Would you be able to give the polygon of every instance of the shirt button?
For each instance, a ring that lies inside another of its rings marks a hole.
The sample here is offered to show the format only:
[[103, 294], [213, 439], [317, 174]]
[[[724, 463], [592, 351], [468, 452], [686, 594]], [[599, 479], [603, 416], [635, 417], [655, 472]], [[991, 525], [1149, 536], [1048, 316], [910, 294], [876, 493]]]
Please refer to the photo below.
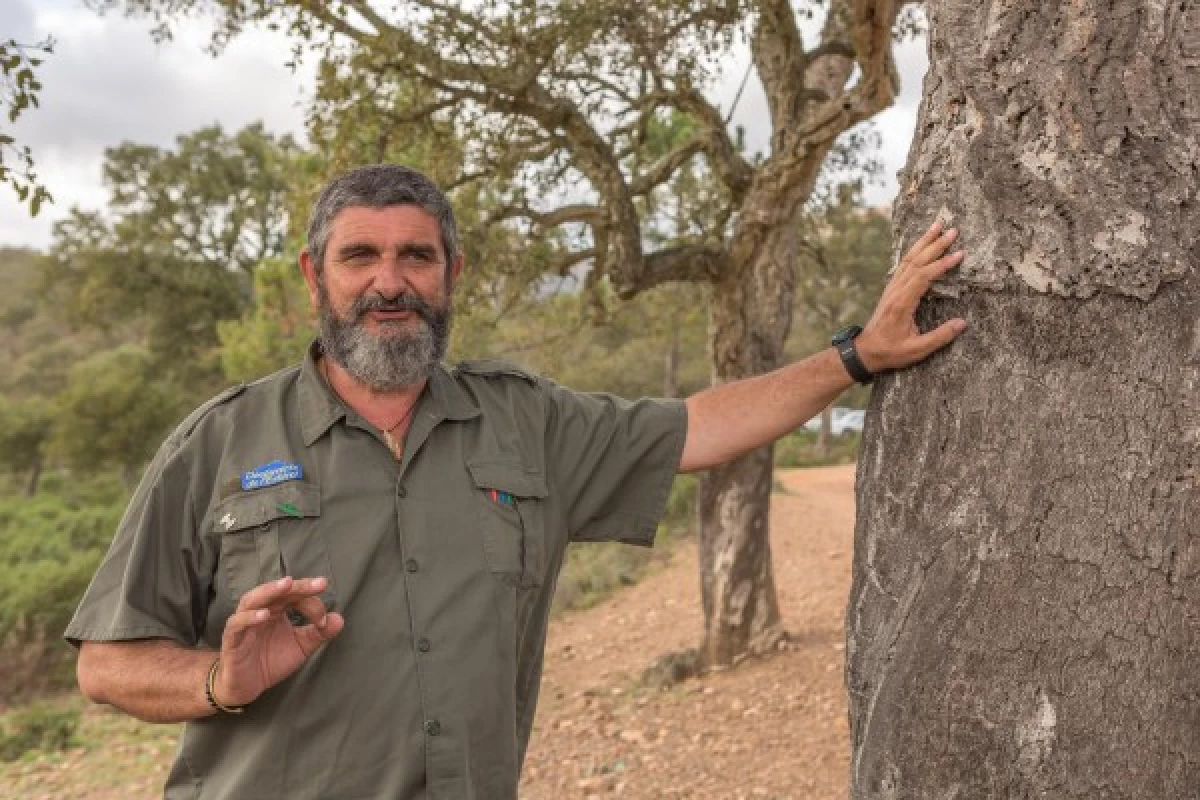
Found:
[[431, 647], [431, 644], [429, 640], [425, 638], [421, 638], [417, 643], [418, 650], [424, 653], [429, 651]]
[[440, 734], [441, 728], [439, 721], [435, 719], [425, 721], [424, 728], [425, 732], [430, 736], [436, 736]]
[[419, 568], [418, 562], [414, 559], [408, 559], [405, 563], [405, 568], [407, 572], [412, 573], [416, 573]]
[[397, 496], [401, 498], [405, 498], [407, 493], [404, 485], [398, 485], [397, 490]]

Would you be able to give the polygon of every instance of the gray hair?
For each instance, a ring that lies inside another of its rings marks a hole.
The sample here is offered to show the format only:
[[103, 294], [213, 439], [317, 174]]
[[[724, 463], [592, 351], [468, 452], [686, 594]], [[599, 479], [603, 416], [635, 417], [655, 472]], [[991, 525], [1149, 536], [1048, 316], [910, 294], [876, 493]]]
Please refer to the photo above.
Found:
[[430, 213], [439, 223], [443, 247], [448, 262], [453, 262], [458, 253], [458, 236], [453, 210], [445, 195], [434, 182], [420, 172], [403, 166], [391, 164], [378, 164], [356, 168], [337, 177], [323, 188], [312, 210], [307, 233], [307, 245], [318, 271], [323, 270], [325, 253], [334, 218], [342, 210], [349, 207], [382, 208], [405, 205], [415, 205]]

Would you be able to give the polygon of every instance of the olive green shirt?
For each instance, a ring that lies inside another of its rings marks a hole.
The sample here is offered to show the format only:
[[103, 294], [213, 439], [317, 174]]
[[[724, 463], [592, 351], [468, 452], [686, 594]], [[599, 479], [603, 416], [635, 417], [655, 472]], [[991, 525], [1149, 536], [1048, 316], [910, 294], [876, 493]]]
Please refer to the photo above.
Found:
[[345, 616], [346, 628], [291, 677], [258, 698], [240, 715], [217, 715], [187, 723], [166, 788], [166, 798], [501, 800], [514, 797], [537, 700], [550, 602], [566, 545], [570, 540], [615, 540], [650, 546], [681, 456], [687, 416], [681, 401], [626, 401], [606, 395], [575, 393], [496, 361], [436, 367], [414, 414], [401, 462], [393, 457], [378, 431], [333, 394], [316, 369], [313, 349], [302, 365], [225, 393], [194, 412], [163, 444], [132, 500], [116, 536], [65, 635], [71, 643], [167, 637], [189, 647], [218, 649], [225, 622], [245, 590], [284, 575], [330, 577], [325, 603]]

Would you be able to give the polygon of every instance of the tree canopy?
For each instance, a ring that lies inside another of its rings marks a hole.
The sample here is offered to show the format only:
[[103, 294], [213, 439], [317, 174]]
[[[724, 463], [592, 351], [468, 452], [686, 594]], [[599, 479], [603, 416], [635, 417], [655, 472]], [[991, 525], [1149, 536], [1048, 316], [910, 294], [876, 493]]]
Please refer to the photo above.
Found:
[[[42, 86], [36, 74], [46, 55], [53, 52], [54, 41], [49, 39], [33, 44], [22, 43], [12, 39], [0, 41], [0, 109], [4, 112], [7, 125], [13, 125], [28, 109], [37, 107]], [[53, 200], [50, 193], [38, 179], [31, 149], [27, 144], [20, 144], [11, 132], [0, 126], [0, 184], [10, 184], [21, 202], [27, 204], [31, 215], [36, 216], [45, 202]]]
[[239, 316], [250, 300], [254, 269], [265, 260], [282, 254], [288, 230], [289, 170], [297, 149], [291, 137], [270, 134], [254, 124], [230, 136], [215, 126], [179, 136], [174, 150], [128, 143], [107, 150], [103, 176], [111, 198], [104, 212], [74, 208], [55, 227], [45, 283], [73, 323], [138, 331], [165, 370], [215, 379], [220, 372], [209, 351], [217, 342], [217, 322]]

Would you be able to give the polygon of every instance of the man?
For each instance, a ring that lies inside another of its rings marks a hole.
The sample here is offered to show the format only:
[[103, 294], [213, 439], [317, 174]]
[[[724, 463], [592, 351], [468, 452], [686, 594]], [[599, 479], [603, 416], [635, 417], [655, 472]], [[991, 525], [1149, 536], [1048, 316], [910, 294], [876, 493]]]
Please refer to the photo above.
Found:
[[818, 413], [857, 377], [909, 365], [950, 342], [966, 325], [955, 319], [924, 335], [913, 324], [914, 309], [930, 283], [962, 259], [944, 255], [955, 235], [933, 227], [907, 254], [861, 336], [768, 375], [706, 390], [681, 403], [580, 395], [498, 362], [442, 366], [453, 287], [463, 268], [452, 211], [439, 189], [418, 173], [392, 165], [350, 171], [325, 188], [315, 206], [301, 265], [322, 329], [302, 366], [226, 392], [195, 412], [162, 444], [65, 636], [80, 647], [77, 676], [84, 695], [148, 721], [188, 721], [166, 791], [167, 798], [501, 799], [514, 797], [537, 697], [549, 605], [565, 546], [572, 538], [651, 544], [674, 473], [712, 467], [773, 440]]

